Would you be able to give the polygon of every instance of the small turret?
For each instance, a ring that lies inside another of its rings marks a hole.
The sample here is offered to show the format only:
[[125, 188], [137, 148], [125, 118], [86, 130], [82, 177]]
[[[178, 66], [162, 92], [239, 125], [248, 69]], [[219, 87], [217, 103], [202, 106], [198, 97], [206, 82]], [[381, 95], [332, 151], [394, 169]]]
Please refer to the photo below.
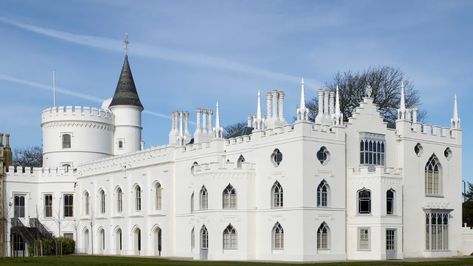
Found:
[[220, 125], [220, 124], [219, 105], [217, 100], [216, 107], [215, 123], [215, 127], [213, 128], [214, 138], [223, 138], [223, 129]]
[[454, 98], [453, 116], [453, 117], [451, 120], [451, 128], [454, 129], [461, 129], [461, 120], [459, 117], [458, 112], [458, 108], [457, 97], [455, 93]]
[[127, 51], [128, 49], [128, 38], [126, 35], [125, 44], [126, 54], [116, 89], [109, 107], [114, 115], [114, 123], [115, 127], [113, 148], [114, 146], [114, 155], [128, 153], [138, 151], [141, 149], [141, 133], [142, 129], [141, 124], [141, 113], [144, 109], [138, 95], [129, 63]]
[[335, 108], [335, 112], [333, 116], [334, 124], [335, 125], [343, 125], [343, 114], [340, 109], [340, 100], [339, 87], [337, 84], [336, 91]]
[[297, 110], [297, 120], [302, 121], [307, 121], [309, 112], [308, 108], [306, 108], [305, 103], [304, 80], [302, 77], [301, 82], [300, 103], [299, 107]]

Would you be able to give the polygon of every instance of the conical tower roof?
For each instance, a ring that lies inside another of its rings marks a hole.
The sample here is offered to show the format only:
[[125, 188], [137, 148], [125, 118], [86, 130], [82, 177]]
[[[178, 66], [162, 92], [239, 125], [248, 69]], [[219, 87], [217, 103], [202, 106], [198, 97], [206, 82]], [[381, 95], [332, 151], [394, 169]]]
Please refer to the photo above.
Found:
[[128, 55], [126, 55], [124, 61], [115, 93], [111, 102], [110, 106], [125, 105], [137, 106], [143, 109], [143, 106], [139, 98], [131, 71], [128, 60]]

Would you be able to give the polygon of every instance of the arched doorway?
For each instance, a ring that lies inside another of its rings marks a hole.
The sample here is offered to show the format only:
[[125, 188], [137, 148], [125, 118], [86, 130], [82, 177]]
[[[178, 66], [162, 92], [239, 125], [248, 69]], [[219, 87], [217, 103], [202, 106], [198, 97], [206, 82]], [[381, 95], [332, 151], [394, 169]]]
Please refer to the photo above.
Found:
[[154, 231], [154, 250], [155, 256], [161, 256], [162, 246], [162, 231], [160, 227], [156, 227]]

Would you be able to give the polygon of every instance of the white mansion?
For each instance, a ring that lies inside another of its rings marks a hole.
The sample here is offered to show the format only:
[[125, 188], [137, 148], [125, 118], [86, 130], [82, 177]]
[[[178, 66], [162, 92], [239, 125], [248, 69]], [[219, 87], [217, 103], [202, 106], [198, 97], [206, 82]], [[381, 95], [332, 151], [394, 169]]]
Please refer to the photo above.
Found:
[[77, 253], [119, 255], [162, 256], [217, 260], [272, 260], [276, 261], [373, 260], [415, 257], [440, 257], [462, 255], [461, 199], [462, 161], [462, 131], [455, 98], [454, 112], [448, 128], [417, 123], [417, 109], [406, 109], [403, 89], [395, 129], [389, 128], [380, 115], [368, 89], [367, 95], [348, 120], [344, 120], [340, 111], [338, 91], [319, 90], [318, 114], [314, 123], [309, 121], [302, 82], [300, 106], [296, 111], [297, 120], [291, 124], [284, 118], [284, 92], [275, 90], [266, 93], [266, 115], [262, 114], [261, 98], [258, 92], [256, 115], [249, 115], [245, 135], [225, 139], [220, 125], [218, 104], [214, 115], [210, 109], [197, 109], [195, 133], [189, 132], [189, 112], [173, 112], [168, 145], [144, 149], [141, 137], [141, 114], [143, 110], [126, 56], [114, 96], [99, 108], [74, 106], [46, 108], [42, 113], [43, 168], [6, 168], [3, 201], [5, 228], [4, 252], [8, 255], [23, 255], [32, 238], [27, 228], [36, 228], [41, 236], [50, 233], [76, 239]]

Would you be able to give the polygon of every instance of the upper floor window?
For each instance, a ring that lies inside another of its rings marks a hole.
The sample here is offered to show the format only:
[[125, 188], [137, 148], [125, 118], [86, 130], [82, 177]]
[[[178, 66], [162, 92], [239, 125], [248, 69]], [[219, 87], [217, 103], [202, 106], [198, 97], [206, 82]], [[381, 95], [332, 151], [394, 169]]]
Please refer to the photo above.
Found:
[[317, 206], [320, 207], [327, 207], [328, 205], [328, 199], [329, 187], [326, 181], [324, 179], [319, 185], [317, 188]]
[[385, 165], [385, 136], [380, 134], [368, 133], [361, 133], [360, 136], [361, 140], [360, 141], [360, 164], [365, 165]]
[[138, 184], [135, 188], [135, 210], [137, 211], [141, 211], [142, 204], [141, 200], [142, 194], [141, 196], [142, 192], [141, 189], [139, 185]]
[[425, 167], [425, 194], [428, 196], [432, 196], [440, 195], [441, 193], [440, 183], [441, 181], [441, 165], [438, 159], [435, 154], [433, 154], [428, 161]]
[[447, 147], [444, 152], [444, 155], [447, 160], [450, 160], [452, 156], [452, 150], [448, 147]]
[[23, 195], [15, 195], [14, 198], [14, 217], [17, 218], [24, 218], [25, 216], [25, 196]]
[[414, 150], [417, 156], [419, 157], [421, 156], [423, 152], [423, 148], [421, 144], [419, 143], [418, 142], [414, 148]]
[[119, 149], [123, 149], [124, 144], [123, 141], [124, 140], [119, 140], [118, 143], [118, 147]]
[[208, 194], [207, 190], [204, 185], [201, 189], [200, 194], [200, 208], [201, 210], [205, 210], [208, 209]]
[[190, 202], [190, 212], [193, 213], [194, 211], [194, 191], [191, 195]]
[[104, 214], [106, 210], [106, 201], [105, 192], [102, 190], [101, 189], [99, 193], [100, 199], [100, 213]]
[[44, 216], [47, 217], [52, 217], [52, 194], [45, 194], [44, 197]]
[[223, 194], [223, 209], [234, 209], [236, 208], [237, 200], [236, 191], [232, 185], [230, 184], [224, 189]]
[[364, 189], [358, 191], [358, 212], [361, 214], [370, 214], [371, 212], [371, 195], [370, 190]]
[[245, 162], [245, 158], [242, 156], [244, 155], [240, 155], [237, 161], [237, 168], [241, 169], [244, 162]]
[[73, 195], [71, 194], [65, 194], [64, 197], [64, 217], [73, 217]]
[[123, 193], [121, 188], [119, 186], [117, 189], [117, 212], [120, 213], [122, 212], [123, 208]]
[[271, 155], [271, 160], [274, 166], [279, 166], [282, 161], [283, 157], [283, 155], [280, 151], [279, 149], [275, 149]]
[[162, 187], [160, 183], [158, 181], [155, 185], [155, 206], [156, 210], [161, 210], [162, 208]]
[[323, 147], [321, 147], [317, 153], [317, 159], [322, 165], [326, 165], [327, 164], [330, 157], [330, 154], [328, 150], [324, 145]]
[[65, 149], [71, 148], [71, 134], [63, 134], [62, 137], [62, 148]]
[[89, 215], [90, 209], [90, 196], [88, 192], [86, 190], [84, 193], [84, 213], [85, 215]]
[[386, 212], [389, 216], [390, 215], [394, 214], [394, 199], [395, 191], [393, 189], [389, 189], [386, 193]]
[[279, 182], [277, 180], [272, 187], [271, 192], [272, 207], [275, 208], [282, 208], [283, 206], [283, 189]]
[[272, 230], [272, 248], [276, 250], [280, 249], [284, 249], [284, 230], [280, 223], [278, 221], [274, 226]]

